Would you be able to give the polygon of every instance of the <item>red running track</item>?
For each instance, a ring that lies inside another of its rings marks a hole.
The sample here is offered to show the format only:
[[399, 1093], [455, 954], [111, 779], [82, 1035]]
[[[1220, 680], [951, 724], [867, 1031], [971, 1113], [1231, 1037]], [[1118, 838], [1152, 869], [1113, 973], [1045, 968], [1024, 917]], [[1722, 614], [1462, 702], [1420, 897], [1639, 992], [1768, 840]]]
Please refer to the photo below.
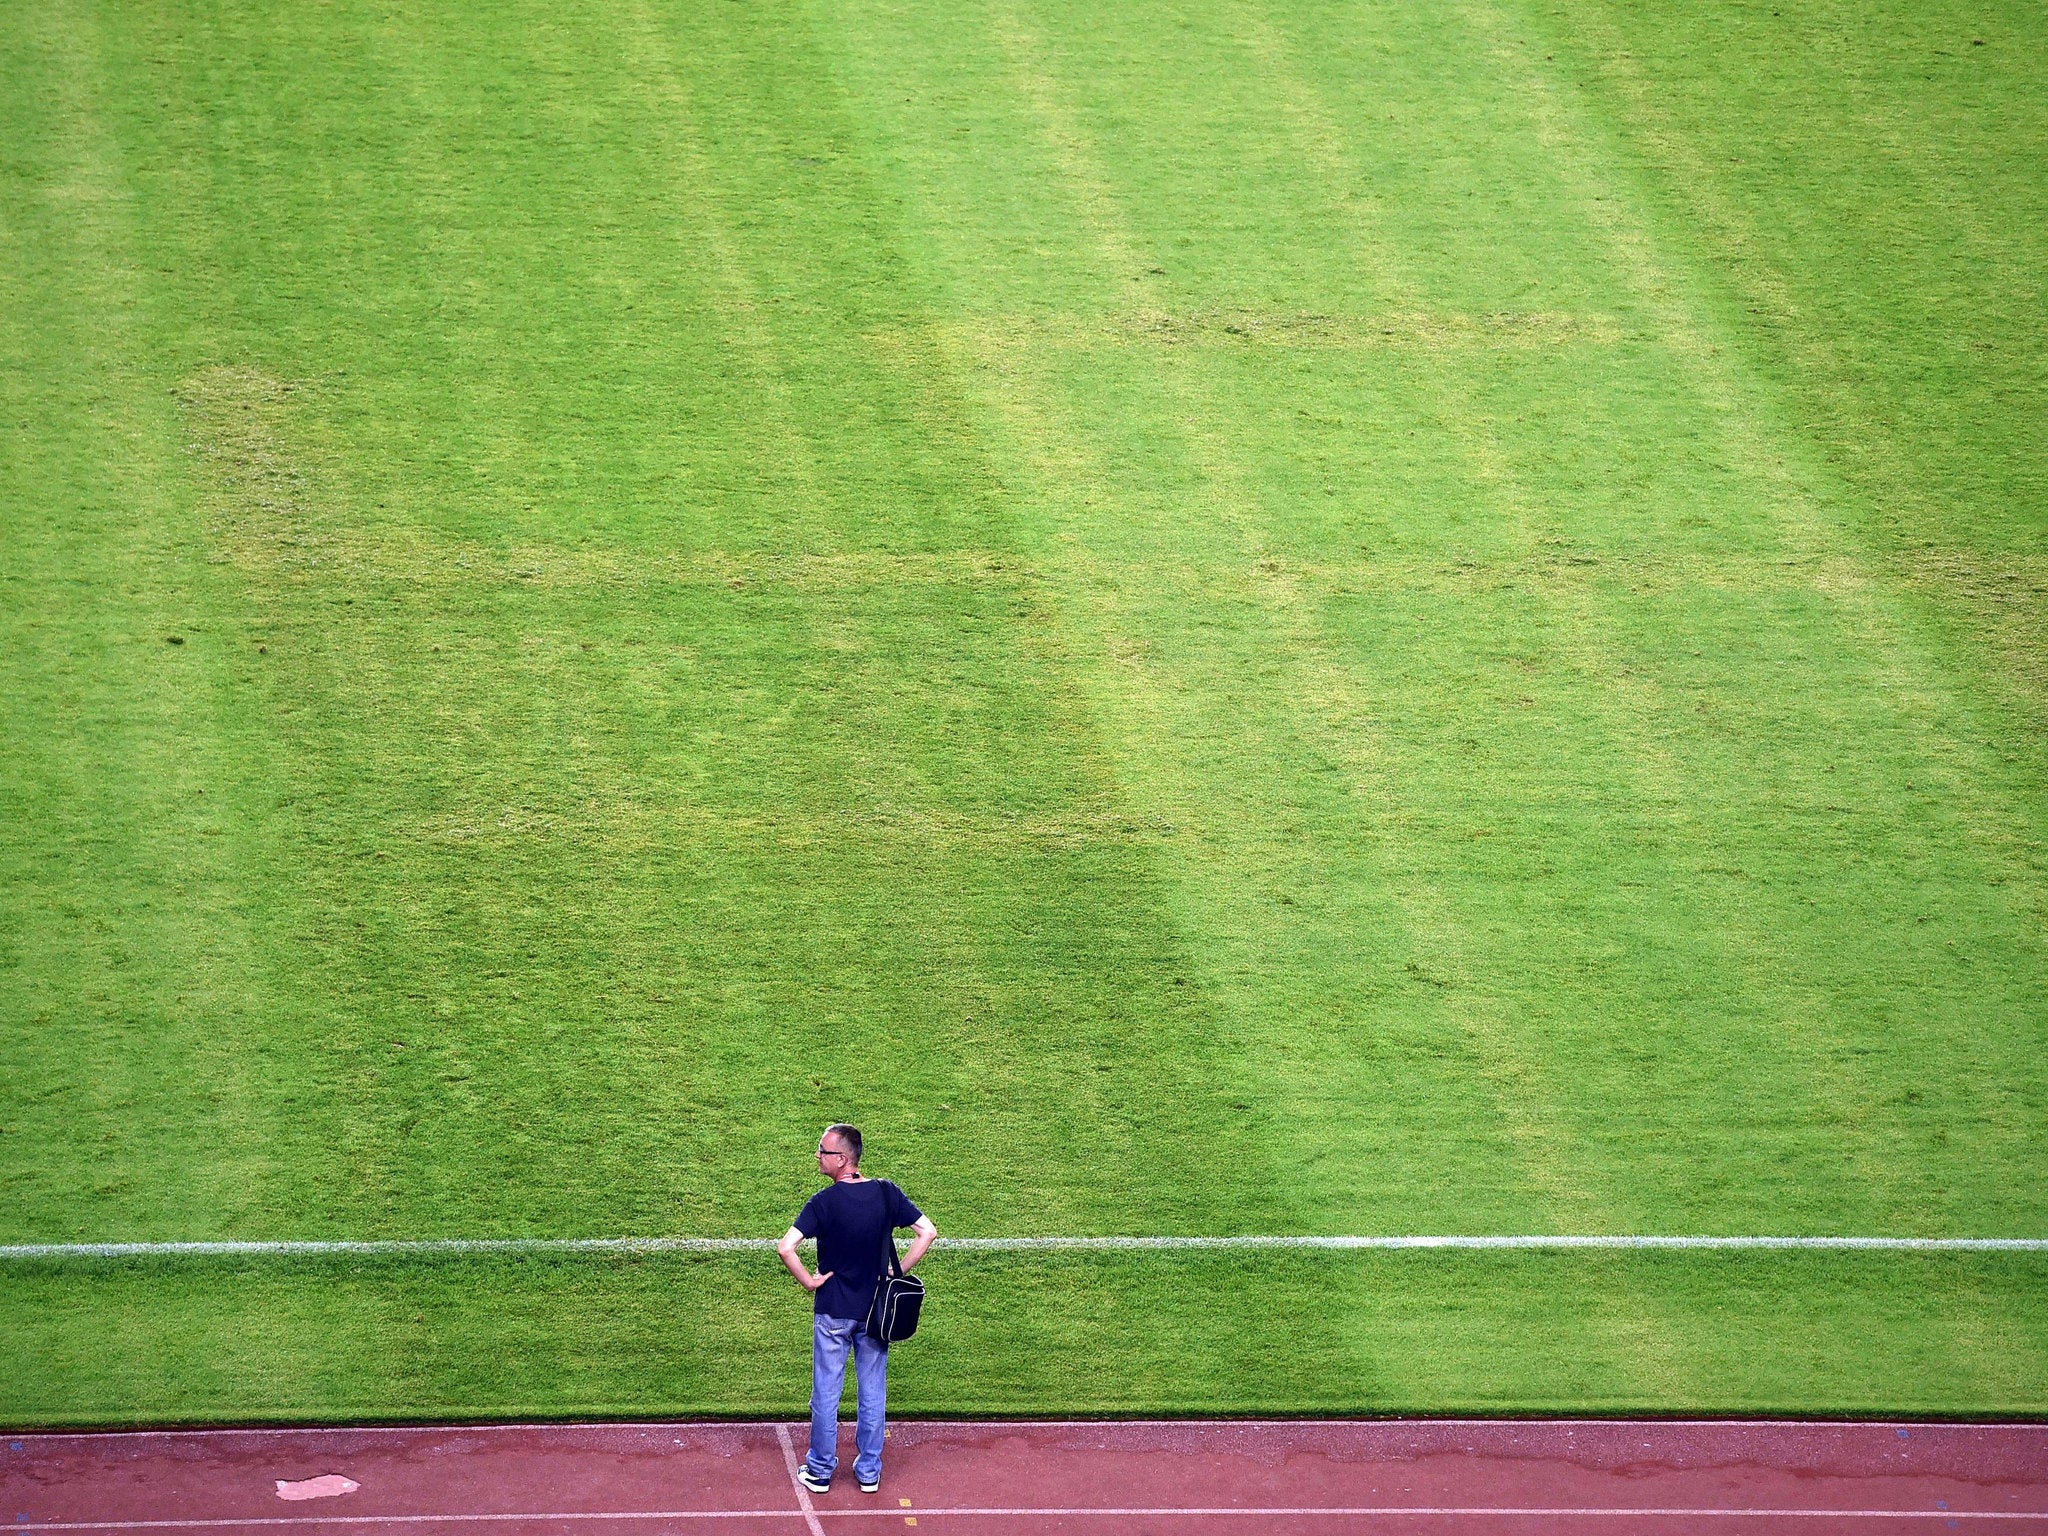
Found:
[[[912, 1527], [949, 1536], [1021, 1536], [1025, 1533], [1224, 1536], [1353, 1532], [1603, 1536], [1695, 1532], [1732, 1536], [1962, 1530], [2048, 1533], [2048, 1425], [1935, 1425], [1870, 1423], [1526, 1421], [901, 1423], [890, 1428], [881, 1493], [863, 1496], [850, 1480], [850, 1426], [843, 1430], [841, 1477], [829, 1495], [809, 1495], [793, 1481], [803, 1426], [683, 1424], [32, 1434], [0, 1438], [0, 1527], [21, 1531], [140, 1531], [358, 1536], [658, 1536], [880, 1536]], [[334, 1474], [360, 1486], [341, 1495], [286, 1502], [276, 1484]]]

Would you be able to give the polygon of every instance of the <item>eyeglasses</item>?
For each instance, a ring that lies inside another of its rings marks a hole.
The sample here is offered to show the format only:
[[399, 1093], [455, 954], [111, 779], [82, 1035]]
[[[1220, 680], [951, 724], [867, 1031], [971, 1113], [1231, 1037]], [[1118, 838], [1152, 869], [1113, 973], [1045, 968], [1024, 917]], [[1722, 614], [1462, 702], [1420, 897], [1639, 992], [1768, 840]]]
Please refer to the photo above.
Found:
[[846, 1151], [837, 1151], [821, 1147], [817, 1150], [817, 1155], [822, 1158], [827, 1157], [845, 1157], [849, 1155]]

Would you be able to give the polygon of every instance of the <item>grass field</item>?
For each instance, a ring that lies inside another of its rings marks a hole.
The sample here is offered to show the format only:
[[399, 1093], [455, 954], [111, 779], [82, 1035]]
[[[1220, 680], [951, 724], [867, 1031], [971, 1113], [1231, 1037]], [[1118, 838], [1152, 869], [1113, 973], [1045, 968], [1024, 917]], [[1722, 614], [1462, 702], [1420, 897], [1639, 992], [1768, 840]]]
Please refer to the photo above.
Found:
[[[1064, 0], [484, 3], [47, 0], [0, 14], [0, 1240], [779, 1233], [811, 1185], [810, 1137], [841, 1117], [949, 1233], [1641, 1232], [2048, 1236], [2048, 12], [2019, 3], [1229, 2], [1107, 8]], [[2048, 1258], [1858, 1254], [944, 1254], [927, 1331], [895, 1361], [899, 1413], [1511, 1410], [2048, 1412]], [[0, 1420], [13, 1423], [799, 1410], [805, 1304], [768, 1257], [639, 1259], [41, 1262], [0, 1265]]]

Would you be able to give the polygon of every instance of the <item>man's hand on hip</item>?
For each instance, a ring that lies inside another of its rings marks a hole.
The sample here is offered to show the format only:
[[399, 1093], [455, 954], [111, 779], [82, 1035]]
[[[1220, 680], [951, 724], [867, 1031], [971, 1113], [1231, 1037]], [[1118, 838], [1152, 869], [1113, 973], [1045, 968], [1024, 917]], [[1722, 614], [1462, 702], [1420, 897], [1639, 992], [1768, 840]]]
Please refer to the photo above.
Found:
[[797, 1253], [798, 1244], [803, 1240], [803, 1234], [795, 1227], [791, 1227], [777, 1243], [778, 1255], [794, 1279], [809, 1292], [815, 1292], [832, 1277], [832, 1271], [814, 1275], [810, 1274]]

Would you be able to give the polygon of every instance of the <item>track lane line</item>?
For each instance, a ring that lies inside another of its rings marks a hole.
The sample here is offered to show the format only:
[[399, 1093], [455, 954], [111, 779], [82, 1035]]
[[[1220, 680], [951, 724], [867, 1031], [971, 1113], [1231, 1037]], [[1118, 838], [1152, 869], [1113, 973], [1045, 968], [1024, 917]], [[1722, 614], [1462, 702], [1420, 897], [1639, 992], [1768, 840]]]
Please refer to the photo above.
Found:
[[799, 1467], [789, 1426], [779, 1422], [776, 1426], [776, 1436], [781, 1449], [786, 1469], [810, 1536], [826, 1536], [807, 1490], [798, 1477]]
[[[945, 1507], [925, 1506], [914, 1510], [917, 1517], [1104, 1518], [1427, 1518], [1464, 1517], [1692, 1519], [1696, 1518], [2029, 1521], [2048, 1523], [2048, 1511], [2005, 1511], [1806, 1508], [1802, 1507], [1406, 1506], [1169, 1506]], [[799, 1483], [800, 1512], [788, 1509], [295, 1516], [168, 1520], [52, 1522], [14, 1524], [0, 1529], [19, 1531], [195, 1530], [256, 1527], [579, 1521], [722, 1520], [788, 1520], [800, 1513], [815, 1536], [825, 1536], [821, 1519], [902, 1518], [901, 1508], [816, 1509]], [[793, 1476], [794, 1454], [786, 1426], [778, 1429]]]
[[[1018, 1418], [963, 1421], [977, 1428], [1069, 1428], [1110, 1429], [1140, 1427], [1192, 1428], [1295, 1427], [1305, 1425], [1405, 1429], [1411, 1427], [1472, 1427], [1657, 1428], [1679, 1427], [1843, 1430], [1875, 1427], [1923, 1432], [1978, 1432], [1986, 1429], [2048, 1431], [2048, 1425], [2036, 1420], [1944, 1420], [1869, 1418], [1820, 1419], [1681, 1417], [1645, 1421], [1616, 1418], [1576, 1417], [1510, 1420], [1438, 1416], [1307, 1419], [1288, 1418], [1165, 1418], [1149, 1417], [1098, 1419]], [[673, 1420], [607, 1420], [576, 1423], [515, 1421], [479, 1423], [429, 1421], [415, 1424], [340, 1425], [319, 1423], [277, 1426], [12, 1431], [9, 1439], [42, 1441], [73, 1440], [100, 1443], [122, 1438], [273, 1437], [345, 1435], [414, 1435], [458, 1431], [464, 1434], [515, 1433], [570, 1430], [599, 1433], [636, 1430], [672, 1433], [679, 1425]], [[892, 1415], [891, 1427], [956, 1427], [961, 1421]], [[766, 1421], [737, 1421], [743, 1426]]]

